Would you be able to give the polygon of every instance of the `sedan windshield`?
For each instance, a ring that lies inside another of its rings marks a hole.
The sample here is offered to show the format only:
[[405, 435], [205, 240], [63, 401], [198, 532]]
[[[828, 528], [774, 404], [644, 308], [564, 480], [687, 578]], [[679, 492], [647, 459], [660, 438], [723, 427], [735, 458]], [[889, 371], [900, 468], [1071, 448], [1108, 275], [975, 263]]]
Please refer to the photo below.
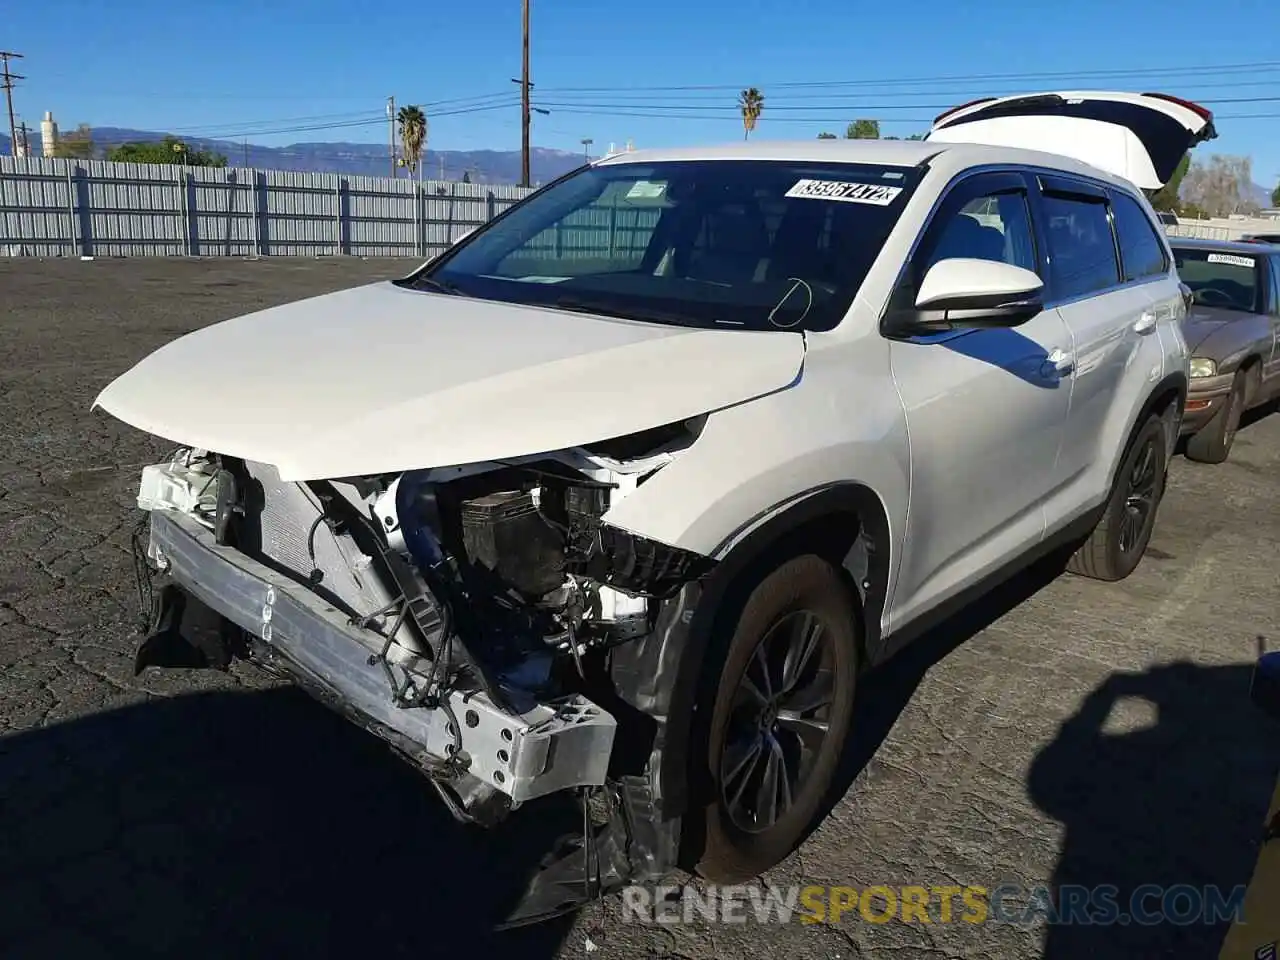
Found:
[[1263, 286], [1260, 282], [1259, 259], [1253, 256], [1218, 250], [1175, 247], [1173, 251], [1176, 267], [1180, 278], [1193, 292], [1195, 303], [1204, 306], [1250, 313], [1260, 313]]
[[922, 168], [851, 164], [728, 160], [606, 164], [583, 170], [539, 192], [402, 282], [404, 286], [444, 293], [685, 326], [791, 330], [831, 329], [842, 319], [922, 173]]

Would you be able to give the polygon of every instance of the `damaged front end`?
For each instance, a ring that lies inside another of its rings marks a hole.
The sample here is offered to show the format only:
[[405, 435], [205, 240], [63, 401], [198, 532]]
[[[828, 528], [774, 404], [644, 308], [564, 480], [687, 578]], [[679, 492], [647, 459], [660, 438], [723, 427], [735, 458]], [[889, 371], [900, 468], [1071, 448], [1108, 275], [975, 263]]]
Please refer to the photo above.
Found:
[[665, 710], [651, 691], [630, 695], [665, 678], [648, 675], [631, 691], [619, 689], [611, 657], [620, 648], [633, 648], [622, 672], [633, 671], [638, 649], [668, 650], [673, 626], [688, 625], [688, 594], [713, 567], [710, 559], [612, 527], [604, 515], [697, 437], [697, 419], [574, 450], [507, 461], [317, 482], [285, 483], [272, 466], [190, 449], [144, 471], [138, 500], [151, 522], [135, 541], [141, 594], [149, 630], [138, 649], [136, 666], [226, 667], [243, 658], [291, 681], [387, 742], [428, 777], [458, 820], [492, 825], [529, 800], [564, 791], [578, 795], [584, 827], [548, 860], [508, 922], [530, 922], [571, 909], [622, 884], [657, 880], [674, 866], [678, 823], [660, 823], [655, 767]]

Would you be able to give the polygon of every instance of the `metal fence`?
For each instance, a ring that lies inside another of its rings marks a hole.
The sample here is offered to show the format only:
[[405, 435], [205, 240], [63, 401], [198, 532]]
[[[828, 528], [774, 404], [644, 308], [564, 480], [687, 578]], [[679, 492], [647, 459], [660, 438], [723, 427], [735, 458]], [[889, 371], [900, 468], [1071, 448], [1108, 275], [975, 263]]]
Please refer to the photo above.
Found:
[[1248, 233], [1270, 233], [1280, 231], [1280, 218], [1267, 216], [1239, 217], [1215, 218], [1202, 220], [1192, 219], [1182, 219], [1178, 224], [1168, 226], [1167, 233], [1172, 236], [1217, 240], [1237, 240]]
[[481, 225], [531, 191], [514, 186], [234, 168], [210, 168], [37, 158], [0, 157], [0, 256], [314, 256], [331, 255], [431, 257], [460, 236]]
[[1189, 221], [1173, 225], [1166, 225], [1166, 232], [1169, 236], [1199, 239], [1221, 240], [1225, 241], [1238, 239], [1244, 231], [1240, 229], [1224, 226]]

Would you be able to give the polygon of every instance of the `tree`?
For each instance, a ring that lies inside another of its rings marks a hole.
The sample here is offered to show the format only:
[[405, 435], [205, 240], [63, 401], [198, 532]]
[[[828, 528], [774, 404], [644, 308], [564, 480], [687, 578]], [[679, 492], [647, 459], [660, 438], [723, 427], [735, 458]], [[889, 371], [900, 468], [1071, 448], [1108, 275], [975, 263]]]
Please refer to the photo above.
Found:
[[750, 133], [754, 131], [764, 106], [764, 96], [756, 87], [750, 87], [741, 91], [738, 100], [738, 105], [742, 118], [744, 130], [744, 140], [749, 138]]
[[817, 138], [821, 140], [838, 139], [835, 134], [828, 132], [824, 131], [819, 133]]
[[1278, 184], [1271, 194], [1271, 203], [1274, 208], [1280, 208], [1280, 184]]
[[190, 166], [211, 167], [226, 167], [228, 163], [227, 157], [203, 148], [193, 150], [184, 142], [173, 136], [166, 136], [161, 142], [129, 142], [110, 149], [105, 157], [111, 161], [141, 163], [178, 164]]
[[1214, 154], [1206, 163], [1195, 162], [1190, 165], [1184, 181], [1186, 201], [1202, 209], [1212, 218], [1257, 212], [1258, 206], [1249, 195], [1252, 189], [1252, 158]]
[[845, 135], [845, 139], [880, 139], [880, 130], [878, 120], [866, 119], [858, 119], [848, 125]]
[[398, 110], [397, 119], [402, 147], [402, 157], [411, 174], [415, 173], [419, 165], [427, 133], [427, 120], [421, 108], [415, 105], [407, 105]]
[[463, 172], [462, 182], [468, 184], [472, 182], [471, 175], [469, 170]]
[[1188, 172], [1192, 158], [1188, 151], [1183, 157], [1165, 186], [1154, 192], [1149, 196], [1150, 201], [1155, 210], [1176, 213], [1180, 213], [1182, 206], [1179, 193], [1181, 185]]
[[55, 146], [53, 155], [60, 158], [88, 160], [94, 157], [94, 145], [92, 131], [88, 124], [79, 124], [76, 130], [60, 136]]

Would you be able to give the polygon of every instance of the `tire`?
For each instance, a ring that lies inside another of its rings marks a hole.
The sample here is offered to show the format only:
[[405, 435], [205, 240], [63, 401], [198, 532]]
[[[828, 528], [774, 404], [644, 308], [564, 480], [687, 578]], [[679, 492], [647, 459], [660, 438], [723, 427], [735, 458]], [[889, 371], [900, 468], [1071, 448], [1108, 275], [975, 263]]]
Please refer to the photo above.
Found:
[[1236, 374], [1226, 403], [1207, 425], [1187, 439], [1186, 454], [1188, 459], [1201, 463], [1218, 464], [1227, 460], [1245, 407], [1248, 383], [1245, 373], [1241, 371]]
[[1159, 417], [1151, 416], [1143, 425], [1134, 438], [1116, 474], [1112, 491], [1099, 522], [1087, 540], [1067, 562], [1067, 571], [1102, 581], [1119, 581], [1132, 573], [1142, 558], [1153, 531], [1156, 515], [1165, 488], [1168, 442], [1164, 424]]
[[[850, 727], [859, 656], [858, 609], [837, 570], [816, 555], [804, 555], [790, 559], [764, 577], [745, 600], [716, 675], [706, 677], [699, 707], [710, 709], [710, 718], [690, 755], [702, 771], [700, 792], [689, 812], [701, 849], [692, 857], [694, 870], [712, 883], [735, 883], [754, 878], [785, 858], [799, 845], [828, 794]], [[770, 818], [764, 779], [772, 771], [786, 771], [787, 789], [774, 789], [776, 816]], [[809, 656], [800, 656], [805, 635], [813, 640]], [[817, 712], [805, 708], [821, 700], [828, 704]]]

